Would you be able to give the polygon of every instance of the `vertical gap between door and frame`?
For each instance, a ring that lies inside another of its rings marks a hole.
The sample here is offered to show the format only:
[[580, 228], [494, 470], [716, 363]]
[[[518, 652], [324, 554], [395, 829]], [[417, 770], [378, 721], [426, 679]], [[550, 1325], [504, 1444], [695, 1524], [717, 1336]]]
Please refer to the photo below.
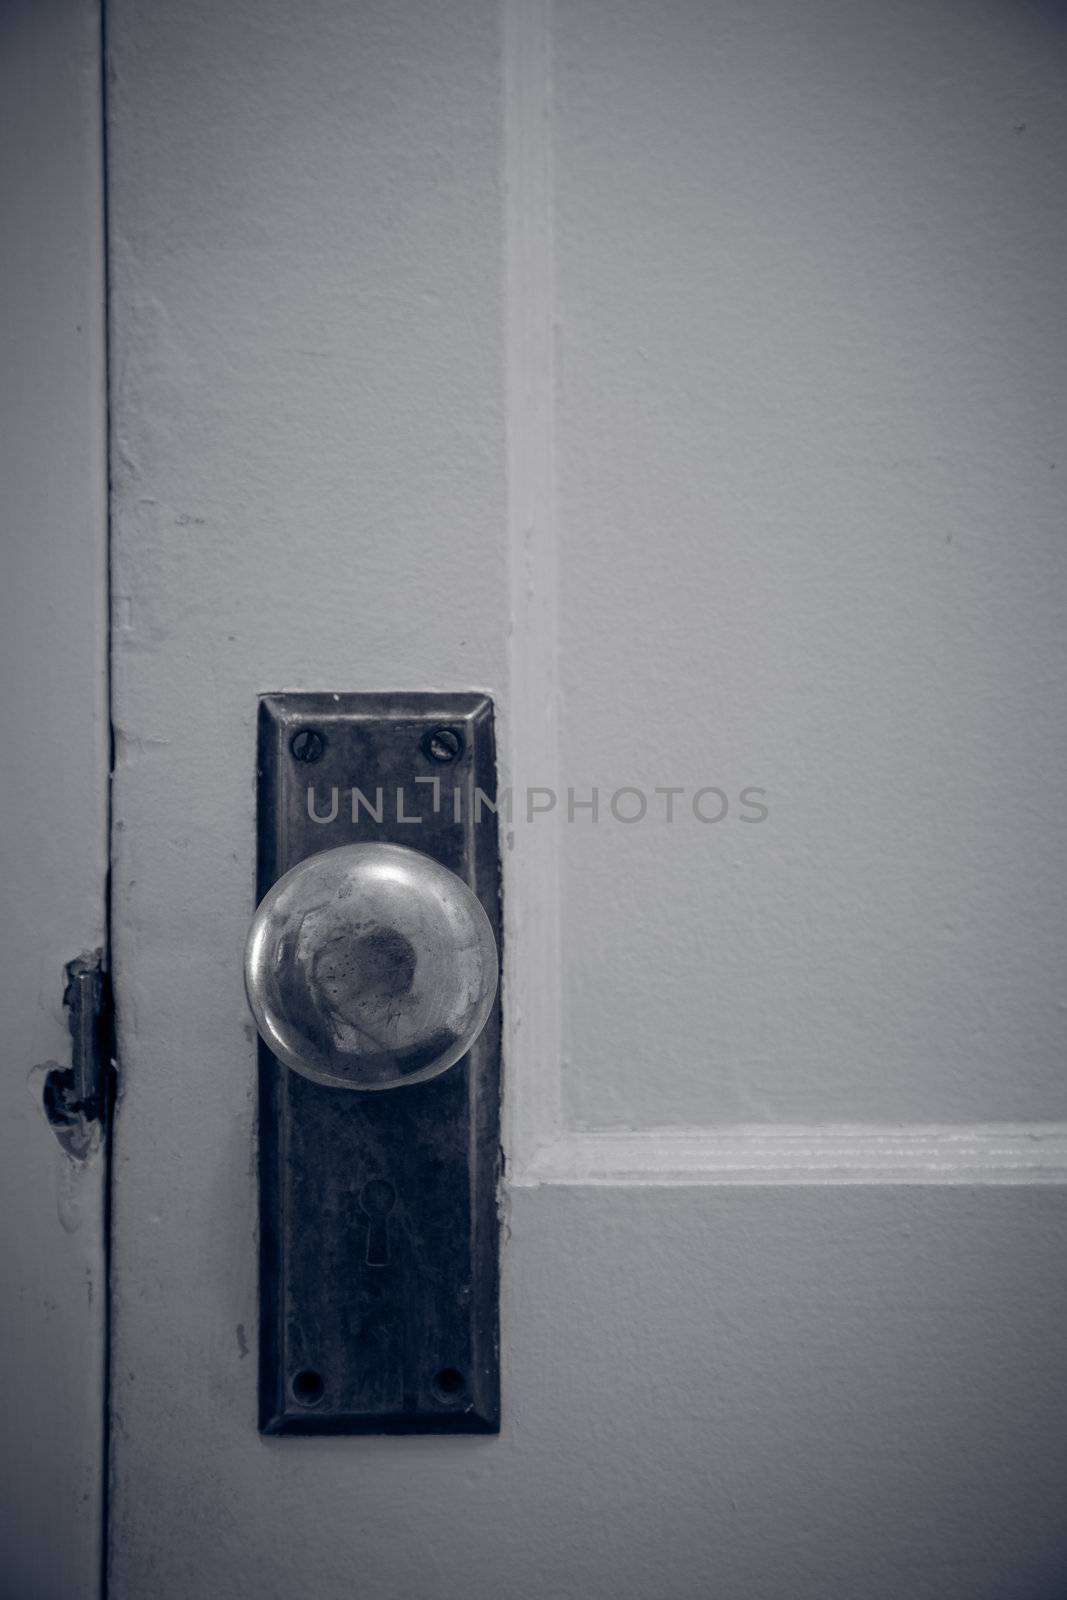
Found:
[[[115, 751], [114, 690], [112, 664], [113, 617], [112, 428], [111, 268], [109, 215], [108, 60], [107, 0], [100, 0], [99, 31], [99, 83], [101, 174], [101, 217], [103, 272], [104, 423], [105, 527], [105, 698], [108, 720], [108, 789], [105, 808], [108, 847], [105, 883], [104, 920], [104, 965], [110, 985], [113, 910], [112, 845]], [[102, 1600], [108, 1600], [109, 1589], [111, 1473], [112, 1247], [112, 1211], [114, 1138], [121, 1082], [119, 1077], [116, 1092], [111, 1095], [104, 1141], [103, 1252], [103, 1383], [100, 1514], [101, 1518], [99, 1591]], [[110, 1030], [113, 1051], [117, 1053], [115, 1027]], [[115, 997], [111, 989], [111, 1004], [114, 1011]]]

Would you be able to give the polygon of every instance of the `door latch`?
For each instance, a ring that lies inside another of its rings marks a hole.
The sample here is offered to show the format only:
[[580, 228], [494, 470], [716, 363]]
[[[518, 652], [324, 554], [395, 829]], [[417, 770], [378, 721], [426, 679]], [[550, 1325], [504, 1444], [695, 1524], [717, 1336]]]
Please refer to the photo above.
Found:
[[93, 1145], [94, 1130], [106, 1128], [113, 1091], [112, 1028], [109, 979], [104, 967], [102, 950], [82, 955], [66, 964], [63, 1000], [72, 1039], [71, 1066], [50, 1065], [44, 1079], [43, 1102], [46, 1115], [64, 1149], [73, 1156], [83, 1159]]

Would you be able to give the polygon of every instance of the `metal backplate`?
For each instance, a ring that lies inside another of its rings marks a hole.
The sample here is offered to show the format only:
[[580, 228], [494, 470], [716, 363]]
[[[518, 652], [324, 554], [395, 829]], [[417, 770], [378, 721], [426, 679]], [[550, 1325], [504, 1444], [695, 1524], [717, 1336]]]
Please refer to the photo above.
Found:
[[[499, 1427], [498, 1242], [500, 999], [469, 1054], [435, 1080], [374, 1093], [322, 1086], [280, 1065], [261, 1040], [259, 1117], [260, 1251], [260, 1429], [266, 1433], [495, 1432]], [[278, 694], [261, 699], [258, 750], [258, 893], [261, 897], [284, 872], [317, 851], [360, 841], [400, 843], [437, 858], [473, 888], [501, 939], [492, 703], [484, 694]]]

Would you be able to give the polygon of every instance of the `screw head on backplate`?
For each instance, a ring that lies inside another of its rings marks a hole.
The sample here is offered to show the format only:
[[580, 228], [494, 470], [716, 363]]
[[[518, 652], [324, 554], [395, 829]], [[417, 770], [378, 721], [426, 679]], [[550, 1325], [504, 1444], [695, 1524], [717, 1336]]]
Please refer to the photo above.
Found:
[[293, 758], [299, 762], [308, 764], [316, 762], [321, 758], [325, 747], [325, 738], [314, 729], [306, 728], [297, 731], [290, 740], [290, 750]]
[[463, 741], [461, 735], [450, 727], [438, 727], [425, 734], [422, 744], [424, 752], [431, 760], [443, 764], [456, 760], [463, 750]]

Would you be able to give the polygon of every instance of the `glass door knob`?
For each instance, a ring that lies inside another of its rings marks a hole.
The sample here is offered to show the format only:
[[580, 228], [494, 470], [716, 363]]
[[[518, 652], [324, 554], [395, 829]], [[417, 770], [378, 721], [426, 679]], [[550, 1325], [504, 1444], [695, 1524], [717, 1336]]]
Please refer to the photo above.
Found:
[[478, 1038], [492, 1009], [498, 982], [498, 954], [491, 924], [477, 896], [455, 873], [421, 852], [396, 844], [351, 844], [312, 855], [281, 877], [266, 894], [253, 916], [245, 953], [245, 986], [259, 1032], [274, 1055], [287, 1066], [321, 1084], [361, 1090], [383, 1090], [436, 1077], [461, 1058]]

